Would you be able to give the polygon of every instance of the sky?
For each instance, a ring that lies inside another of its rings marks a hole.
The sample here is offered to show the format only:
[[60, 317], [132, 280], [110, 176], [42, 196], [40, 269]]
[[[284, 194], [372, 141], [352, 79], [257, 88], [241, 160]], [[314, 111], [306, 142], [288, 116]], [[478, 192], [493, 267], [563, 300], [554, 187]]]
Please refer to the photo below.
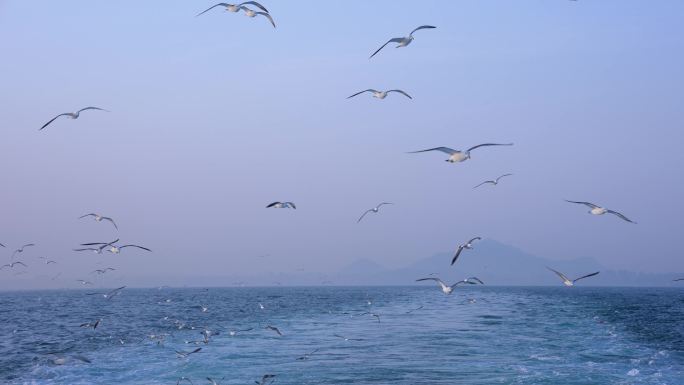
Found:
[[[29, 263], [29, 273], [16, 276], [3, 269], [0, 289], [52, 285], [44, 278], [61, 272], [62, 287], [102, 266], [114, 266], [123, 277], [157, 277], [149, 283], [156, 286], [166, 276], [272, 272], [335, 271], [363, 257], [388, 267], [401, 267], [432, 254], [451, 250], [476, 234], [551, 259], [593, 258], [609, 268], [645, 272], [684, 271], [679, 238], [683, 226], [682, 137], [684, 79], [683, 2], [622, 0], [412, 1], [263, 1], [278, 27], [274, 29], [266, 20], [215, 9], [199, 17], [194, 16], [215, 3], [204, 1], [0, 1], [0, 107], [2, 114], [0, 217], [0, 258], [10, 261], [11, 251], [25, 243], [38, 244], [15, 259]], [[444, 163], [445, 153], [406, 154], [438, 145], [462, 149], [484, 142], [513, 142], [515, 146], [475, 149], [472, 159], [460, 164]], [[152, 253], [128, 249], [117, 256], [72, 252], [80, 243], [116, 240], [151, 247]], [[564, 199], [589, 201], [617, 210], [639, 223], [633, 225], [610, 215], [590, 216], [585, 207], [566, 203]], [[411, 46], [397, 49], [390, 45], [369, 61], [370, 54], [392, 37], [404, 36], [424, 23], [438, 28], [418, 31]], [[85, 111], [78, 120], [59, 119], [39, 133], [38, 129], [56, 114], [95, 105], [111, 112]], [[395, 93], [380, 101], [367, 94], [345, 98], [366, 88], [406, 90], [412, 100]], [[115, 218], [120, 229], [77, 217], [94, 211]], [[356, 224], [361, 213], [383, 201], [395, 203]], [[495, 187], [474, 185], [505, 173], [515, 174]], [[264, 208], [272, 201], [295, 201], [297, 210]], [[42, 255], [58, 261], [58, 266], [40, 266]]]

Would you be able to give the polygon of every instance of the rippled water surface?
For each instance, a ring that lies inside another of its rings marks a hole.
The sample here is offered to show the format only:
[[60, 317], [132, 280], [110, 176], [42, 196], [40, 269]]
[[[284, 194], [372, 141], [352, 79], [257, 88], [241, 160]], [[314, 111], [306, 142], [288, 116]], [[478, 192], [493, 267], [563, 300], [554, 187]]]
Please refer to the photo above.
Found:
[[[352, 287], [284, 288], [126, 289], [110, 300], [81, 291], [0, 292], [0, 380], [9, 384], [174, 384], [183, 375], [197, 384], [209, 384], [205, 377], [214, 377], [221, 384], [252, 384], [264, 374], [274, 374], [280, 384], [684, 384], [684, 289], [466, 287], [447, 297], [436, 287]], [[102, 319], [97, 328], [79, 328], [79, 324]], [[201, 346], [201, 352], [180, 358], [175, 350], [188, 352]], [[201, 331], [205, 328], [215, 333], [205, 345]], [[278, 327], [283, 336], [264, 328], [267, 324]], [[230, 330], [254, 328], [231, 336]]]

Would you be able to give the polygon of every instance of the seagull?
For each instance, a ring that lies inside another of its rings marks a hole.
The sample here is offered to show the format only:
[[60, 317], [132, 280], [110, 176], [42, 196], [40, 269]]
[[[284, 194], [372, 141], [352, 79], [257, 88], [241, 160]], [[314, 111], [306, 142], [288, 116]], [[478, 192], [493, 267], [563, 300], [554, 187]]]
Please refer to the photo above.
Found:
[[91, 110], [97, 110], [104, 111], [108, 112], [108, 111], [101, 108], [95, 107], [86, 107], [81, 109], [76, 112], [63, 113], [56, 116], [52, 119], [43, 125], [39, 130], [42, 130], [58, 118], [62, 116], [66, 116], [72, 119], [76, 119], [79, 118], [80, 114], [82, 111]]
[[95, 221], [99, 222], [103, 220], [105, 220], [111, 222], [118, 231], [118, 227], [114, 221], [111, 217], [106, 217], [99, 214], [93, 213], [88, 213], [78, 218], [81, 219], [85, 217], [91, 216], [93, 217]]
[[585, 205], [592, 209], [588, 212], [593, 215], [602, 215], [606, 213], [613, 214], [626, 221], [632, 223], [636, 224], [636, 222], [632, 221], [622, 214], [616, 211], [604, 208], [589, 202], [574, 201], [566, 200], [566, 202]]
[[422, 305], [417, 308], [413, 309], [412, 309], [406, 312], [405, 314], [410, 314], [415, 311], [422, 309], [424, 306]]
[[0, 247], [6, 247], [4, 244], [0, 243]]
[[256, 384], [261, 385], [266, 385], [271, 379], [271, 383], [276, 376], [277, 375], [269, 374], [265, 374], [264, 376], [263, 374], [261, 381], [255, 381]]
[[283, 333], [276, 327], [269, 325], [268, 325], [263, 328], [270, 330], [271, 330], [275, 332], [280, 336], [283, 336]]
[[487, 146], [510, 146], [514, 143], [497, 144], [499, 143], [486, 143], [474, 146], [470, 148], [465, 151], [456, 150], [446, 147], [439, 147], [423, 150], [408, 152], [411, 153], [418, 153], [432, 151], [440, 151], [450, 155], [445, 161], [452, 163], [458, 163], [462, 162], [471, 158], [471, 151], [480, 147]]
[[179, 357], [180, 358], [188, 357], [189, 355], [200, 352], [202, 349], [200, 346], [192, 351], [188, 352], [186, 352], [175, 350]]
[[28, 267], [24, 263], [20, 261], [16, 261], [9, 264], [6, 264], [0, 267], [0, 271], [1, 270], [5, 267], [13, 268], [16, 265], [21, 265], [25, 267]]
[[226, 11], [235, 13], [239, 11], [243, 5], [252, 5], [257, 7], [265, 12], [269, 11], [262, 5], [257, 2], [253, 1], [248, 1], [239, 4], [219, 3], [215, 5], [196, 15], [197, 17], [205, 13], [214, 8], [221, 6], [225, 7]]
[[503, 177], [514, 175], [512, 174], [505, 174], [498, 177], [494, 180], [487, 180], [473, 187], [474, 188], [476, 188], [486, 184], [498, 185], [500, 179], [505, 178]]
[[363, 341], [363, 339], [355, 338], [348, 338], [338, 334], [334, 334], [335, 337], [340, 338], [348, 342], [351, 341]]
[[265, 308], [262, 303], [259, 303], [258, 305], [261, 310], [264, 310]]
[[380, 91], [373, 89], [368, 89], [361, 91], [354, 94], [346, 98], [349, 99], [356, 96], [366, 92], [371, 92], [373, 97], [380, 99], [385, 99], [390, 92], [396, 92], [402, 94], [408, 98], [411, 99], [413, 98], [408, 94], [402, 90], [398, 89], [394, 89], [385, 91]]
[[99, 275], [106, 273], [108, 271], [113, 271], [117, 270], [115, 268], [107, 267], [108, 268], [101, 269], [97, 269], [91, 272], [90, 274], [96, 273]]
[[257, 16], [258, 15], [262, 15], [268, 19], [270, 21], [274, 28], [276, 28], [276, 26], [270, 14], [266, 12], [258, 12], [248, 8], [244, 6], [242, 6], [239, 8], [245, 11], [245, 15], [251, 18], [253, 18]]
[[393, 38], [384, 44], [376, 51], [369, 57], [369, 59], [374, 56], [388, 44], [393, 42], [398, 44], [396, 48], [408, 46], [414, 39], [413, 34], [415, 32], [422, 29], [432, 29], [437, 28], [434, 26], [424, 25], [415, 29], [406, 37], [401, 37]]
[[[90, 243], [80, 244], [83, 246], [87, 246], [100, 245], [99, 250], [95, 253], [101, 253], [104, 249], [114, 254], [119, 254], [122, 249], [128, 247], [133, 247], [141, 249], [146, 251], [151, 252], [151, 250], [145, 247], [139, 246], [140, 245], [129, 244], [121, 246], [116, 246], [113, 244], [119, 241], [118, 239], [114, 241], [107, 243]], [[75, 251], [95, 250], [91, 248], [85, 248], [83, 249], [75, 249]]]
[[680, 281], [684, 281], [684, 278], [677, 278], [672, 280], [675, 282]]
[[248, 329], [234, 330], [229, 331], [229, 335], [232, 336], [238, 335], [237, 334], [237, 333], [250, 331], [254, 329], [252, 328], [246, 328]]
[[119, 294], [121, 290], [122, 290], [127, 287], [125, 286], [123, 286], [112, 290], [107, 293], [88, 293], [85, 295], [101, 295], [106, 299], [110, 299]]
[[185, 381], [189, 382], [191, 385], [195, 385], [194, 384], [189, 378], [182, 376], [177, 381], [176, 385], [178, 385], [182, 382], [180, 381]]
[[84, 328], [91, 328], [96, 329], [99, 324], [100, 324], [101, 320], [100, 318], [93, 323], [89, 322], [85, 323], [79, 325], [79, 327]]
[[451, 294], [456, 286], [460, 284], [478, 284], [476, 283], [485, 284], [476, 277], [471, 277], [457, 282], [450, 286], [446, 285], [441, 279], [437, 278], [429, 277], [431, 278], [422, 278], [415, 281], [423, 281], [430, 280], [435, 281], [441, 286], [443, 293], [447, 295]]
[[[220, 385], [217, 381], [209, 377], [206, 377], [207, 380], [213, 385]], [[220, 379], [223, 380], [223, 379], [224, 378]]]
[[83, 285], [92, 285], [92, 283], [91, 282], [79, 279], [77, 280], [75, 280]]
[[57, 262], [53, 260], [49, 260], [48, 257], [38, 257], [41, 259], [45, 260], [45, 263], [46, 265], [51, 263], [56, 264]]
[[13, 252], [12, 257], [13, 258], [15, 254], [24, 252], [24, 249], [27, 247], [35, 246], [35, 244], [29, 243], [31, 244], [26, 244], [22, 246], [18, 249], [17, 249]]
[[600, 272], [596, 272], [571, 280], [566, 276], [563, 274], [555, 270], [548, 267], [546, 268], [558, 275], [561, 279], [562, 280], [564, 285], [569, 287], [574, 286], [575, 282], [579, 280], [597, 275]]
[[455, 263], [463, 249], [473, 249], [473, 247], [472, 243], [477, 240], [477, 241], [481, 240], [481, 237], [474, 237], [464, 244], [459, 245], [457, 250], [453, 258], [452, 257], [451, 266]]
[[383, 202], [377, 205], [377, 206], [366, 211], [364, 213], [357, 221], [358, 224], [363, 218], [364, 218], [366, 214], [371, 213], [378, 213], [381, 206], [384, 205], [391, 205], [394, 203], [385, 202]]
[[266, 208], [289, 208], [296, 209], [296, 207], [294, 203], [290, 202], [274, 202], [266, 206]]
[[308, 358], [319, 350], [319, 348], [317, 348], [312, 351], [308, 353], [306, 353], [302, 356], [298, 357], [297, 360], [307, 360]]

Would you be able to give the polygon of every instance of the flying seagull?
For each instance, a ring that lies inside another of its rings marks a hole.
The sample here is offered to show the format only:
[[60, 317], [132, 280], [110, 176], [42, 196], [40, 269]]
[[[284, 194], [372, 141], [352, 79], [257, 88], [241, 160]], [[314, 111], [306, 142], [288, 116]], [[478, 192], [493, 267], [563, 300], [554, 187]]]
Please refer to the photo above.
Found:
[[265, 385], [270, 382], [273, 382], [276, 375], [270, 374], [265, 374], [264, 376], [263, 374], [261, 381], [255, 381], [256, 384], [261, 385]]
[[194, 384], [189, 378], [182, 376], [177, 381], [176, 385], [180, 385], [181, 381], [186, 381], [190, 383], [191, 385], [195, 385]]
[[0, 243], [0, 247], [6, 247], [4, 244]]
[[574, 201], [566, 200], [566, 202], [585, 205], [591, 209], [589, 213], [593, 215], [602, 215], [608, 213], [613, 214], [626, 221], [632, 223], [636, 224], [636, 222], [632, 221], [622, 214], [616, 211], [604, 208], [589, 202]]
[[294, 203], [290, 202], [282, 202], [276, 201], [278, 202], [274, 202], [266, 206], [266, 208], [289, 208], [296, 209], [296, 207]]
[[268, 325], [263, 328], [270, 330], [271, 330], [275, 332], [280, 336], [283, 336], [283, 333], [276, 327], [269, 325]]
[[485, 284], [476, 277], [472, 277], [459, 281], [455, 283], [450, 286], [446, 285], [441, 279], [432, 277], [428, 278], [424, 278], [416, 280], [416, 282], [429, 280], [436, 281], [440, 285], [442, 290], [444, 294], [448, 295], [452, 293], [455, 287], [460, 284]]
[[176, 353], [178, 354], [179, 358], [187, 357], [192, 354], [200, 352], [202, 349], [203, 348], [199, 347], [193, 350], [194, 351], [187, 352], [175, 350]]
[[110, 299], [119, 294], [121, 290], [122, 290], [127, 287], [126, 286], [122, 286], [122, 287], [117, 288], [110, 291], [106, 293], [88, 293], [85, 295], [101, 295], [106, 299]]
[[398, 89], [394, 89], [385, 91], [380, 91], [373, 89], [368, 89], [361, 91], [354, 94], [346, 98], [349, 99], [356, 96], [366, 92], [371, 92], [373, 97], [380, 99], [385, 99], [390, 92], [394, 92], [402, 94], [408, 98], [411, 99], [413, 98], [408, 94], [402, 90]]
[[108, 271], [113, 271], [117, 270], [115, 268], [107, 267], [108, 268], [101, 269], [97, 269], [91, 272], [90, 274], [96, 273], [99, 275], [106, 273]]
[[53, 260], [48, 259], [48, 257], [38, 257], [41, 259], [45, 260], [45, 263], [46, 265], [51, 263], [56, 264], [57, 264], [57, 262]]
[[[206, 378], [211, 384], [212, 385], [220, 385], [217, 381], [209, 377], [206, 377]], [[222, 381], [225, 377], [221, 379]]]
[[79, 118], [81, 112], [84, 111], [89, 110], [93, 110], [108, 111], [101, 108], [95, 107], [86, 107], [81, 109], [76, 112], [63, 113], [56, 116], [42, 126], [39, 130], [42, 130], [53, 122], [53, 121], [62, 116], [64, 116], [68, 117], [72, 119], [76, 119]]
[[553, 272], [560, 277], [563, 282], [564, 285], [569, 287], [574, 286], [575, 282], [579, 280], [597, 275], [600, 272], [595, 272], [575, 279], [573, 280], [570, 279], [566, 276], [558, 271], [555, 270], [548, 267], [546, 268]]
[[684, 278], [677, 278], [672, 280], [675, 282], [680, 281], [684, 281]]
[[[100, 245], [98, 249], [94, 251], [99, 254], [104, 250], [106, 250], [114, 254], [119, 254], [123, 248], [129, 247], [133, 247], [141, 249], [146, 251], [151, 252], [152, 250], [142, 246], [130, 244], [119, 246], [113, 245], [119, 241], [118, 239], [108, 243], [102, 243], [98, 242], [94, 243], [85, 243], [80, 245], [85, 246], [89, 246]], [[76, 249], [73, 251], [95, 250], [92, 248], [84, 248], [82, 249]]]
[[257, 16], [257, 15], [261, 15], [265, 17], [270, 21], [274, 28], [276, 28], [276, 26], [273, 19], [269, 13], [265, 12], [261, 12], [255, 11], [244, 6], [239, 7], [244, 11], [246, 16], [253, 18]]
[[96, 329], [100, 323], [101, 321], [101, 319], [99, 319], [94, 322], [90, 322], [84, 323], [79, 325], [79, 327], [84, 328], [91, 328]]
[[15, 265], [21, 265], [25, 267], [28, 267], [24, 263], [20, 261], [16, 261], [9, 264], [5, 264], [0, 267], [0, 271], [1, 270], [5, 267], [14, 268]]
[[384, 205], [392, 205], [393, 203], [386, 202], [382, 202], [375, 207], [368, 210], [364, 212], [362, 216], [357, 220], [357, 224], [358, 223], [364, 218], [366, 214], [371, 213], [378, 213], [381, 206]]
[[226, 11], [235, 13], [239, 11], [243, 5], [252, 5], [257, 7], [265, 12], [269, 11], [262, 5], [257, 2], [253, 1], [248, 1], [239, 4], [219, 3], [215, 5], [196, 15], [196, 17], [201, 15], [207, 12], [212, 9], [220, 6], [225, 7]]
[[298, 360], [307, 360], [308, 358], [319, 350], [319, 348], [317, 348], [312, 351], [301, 356], [296, 359]]
[[231, 330], [229, 331], [229, 335], [232, 336], [238, 335], [237, 334], [237, 333], [250, 331], [254, 329], [252, 328], [246, 328], [248, 329]]
[[432, 29], [436, 26], [424, 25], [415, 29], [406, 37], [401, 37], [393, 38], [384, 44], [376, 51], [369, 57], [369, 59], [373, 57], [389, 43], [398, 43], [396, 48], [408, 46], [414, 39], [413, 34], [415, 32], [422, 29]]
[[92, 282], [87, 281], [80, 279], [77, 280], [75, 280], [83, 285], [92, 285]]
[[503, 144], [495, 143], [486, 143], [474, 146], [470, 148], [465, 151], [456, 150], [446, 147], [439, 147], [428, 149], [416, 151], [408, 152], [411, 153], [418, 153], [432, 151], [439, 151], [448, 154], [449, 158], [444, 161], [452, 163], [457, 163], [462, 162], [471, 158], [471, 151], [480, 147], [489, 146], [510, 146], [514, 143], [507, 143]]
[[494, 180], [487, 180], [473, 187], [474, 188], [476, 188], [486, 184], [498, 185], [500, 179], [501, 179], [507, 176], [511, 176], [513, 174], [505, 174], [498, 177]]
[[363, 341], [363, 339], [355, 338], [348, 338], [338, 334], [333, 334], [334, 337], [340, 338], [348, 342], [351, 341]]
[[457, 250], [453, 258], [452, 257], [451, 266], [455, 263], [458, 258], [460, 254], [464, 249], [469, 249], [467, 250], [473, 249], [473, 247], [472, 243], [477, 240], [477, 241], [481, 240], [481, 237], [474, 237], [465, 243], [458, 246]]
[[81, 219], [89, 216], [93, 217], [95, 221], [99, 222], [103, 220], [105, 220], [111, 222], [118, 231], [118, 227], [112, 218], [110, 217], [103, 216], [99, 214], [94, 213], [90, 213], [84, 215], [78, 218]]
[[26, 244], [22, 246], [18, 249], [17, 249], [13, 252], [12, 257], [13, 258], [15, 254], [24, 252], [24, 249], [27, 247], [35, 246], [35, 244], [29, 243], [31, 244]]

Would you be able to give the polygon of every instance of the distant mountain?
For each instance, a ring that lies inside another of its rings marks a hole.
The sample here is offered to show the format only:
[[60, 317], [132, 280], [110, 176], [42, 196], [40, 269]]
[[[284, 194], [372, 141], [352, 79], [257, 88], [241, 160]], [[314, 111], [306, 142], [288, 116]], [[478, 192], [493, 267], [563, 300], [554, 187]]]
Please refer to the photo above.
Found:
[[404, 268], [379, 270], [379, 266], [373, 261], [359, 260], [341, 270], [334, 278], [336, 284], [408, 285], [414, 283], [417, 278], [427, 277], [432, 273], [446, 281], [451, 282], [473, 276], [477, 276], [487, 284], [498, 285], [561, 285], [559, 278], [545, 267], [551, 267], [562, 272], [571, 278], [597, 271], [602, 272], [598, 276], [588, 279], [580, 284], [595, 286], [670, 286], [674, 278], [683, 274], [652, 274], [610, 270], [593, 259], [585, 258], [566, 260], [551, 260], [529, 254], [517, 248], [494, 241], [486, 239], [475, 244], [475, 248], [463, 252], [454, 266], [449, 266], [453, 253], [439, 253], [415, 262]]

